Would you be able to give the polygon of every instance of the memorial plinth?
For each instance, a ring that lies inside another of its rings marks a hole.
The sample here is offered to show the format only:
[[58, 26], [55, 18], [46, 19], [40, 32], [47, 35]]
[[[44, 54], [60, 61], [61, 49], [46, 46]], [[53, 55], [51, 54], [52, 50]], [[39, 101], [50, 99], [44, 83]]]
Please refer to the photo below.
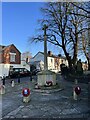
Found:
[[52, 72], [53, 71], [45, 70], [47, 71], [42, 71], [38, 73], [38, 77], [37, 82], [38, 86], [42, 86], [46, 85], [47, 80], [48, 81], [52, 81], [52, 85], [56, 85], [56, 73]]

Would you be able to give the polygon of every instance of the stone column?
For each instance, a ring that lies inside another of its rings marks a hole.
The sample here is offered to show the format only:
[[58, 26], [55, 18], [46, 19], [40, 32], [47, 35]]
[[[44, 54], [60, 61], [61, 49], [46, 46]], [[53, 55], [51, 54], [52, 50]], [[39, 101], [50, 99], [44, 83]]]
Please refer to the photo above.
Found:
[[[42, 29], [43, 31], [44, 29], [44, 71], [39, 72], [38, 75], [37, 81], [38, 85], [38, 86], [42, 86], [46, 85], [47, 80], [48, 81], [52, 81], [52, 84], [55, 85], [56, 85], [56, 74], [53, 72], [48, 70], [47, 57], [47, 41], [46, 28], [47, 30], [48, 26], [44, 25]], [[37, 86], [36, 85], [36, 87], [37, 87]]]
[[48, 70], [47, 57], [47, 40], [46, 29], [49, 27], [45, 25], [47, 24], [44, 24], [44, 26], [42, 30], [44, 30], [44, 71]]

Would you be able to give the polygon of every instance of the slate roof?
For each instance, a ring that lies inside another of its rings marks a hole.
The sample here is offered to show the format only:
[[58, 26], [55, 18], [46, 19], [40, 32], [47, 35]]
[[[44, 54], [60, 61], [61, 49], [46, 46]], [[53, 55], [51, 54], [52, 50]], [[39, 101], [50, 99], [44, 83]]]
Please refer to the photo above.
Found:
[[[7, 48], [13, 45], [16, 49], [20, 52], [15, 46], [14, 44], [11, 44], [7, 46], [1, 45], [0, 46], [0, 53], [1, 53]], [[10, 51], [13, 52], [15, 51]]]

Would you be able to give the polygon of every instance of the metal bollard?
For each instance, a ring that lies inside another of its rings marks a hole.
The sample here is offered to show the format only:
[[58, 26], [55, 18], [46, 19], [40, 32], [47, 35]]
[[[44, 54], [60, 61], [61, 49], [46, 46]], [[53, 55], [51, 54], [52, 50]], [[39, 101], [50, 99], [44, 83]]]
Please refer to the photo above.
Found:
[[20, 75], [18, 73], [18, 83], [20, 83]]
[[2, 85], [0, 87], [0, 94], [5, 94], [5, 87], [6, 86]]
[[78, 83], [77, 79], [75, 79], [75, 84], [73, 88], [73, 99], [76, 100], [77, 100], [77, 95], [75, 91], [75, 87], [76, 87]]
[[22, 92], [23, 96], [23, 101], [24, 103], [28, 103], [30, 100], [30, 92], [29, 88], [24, 88]]
[[73, 99], [76, 100], [77, 100], [77, 95], [75, 91], [75, 88], [73, 88]]
[[5, 74], [2, 79], [3, 84], [5, 87]]
[[88, 82], [88, 104], [90, 107], [90, 82]]
[[14, 87], [15, 85], [14, 80], [11, 81], [11, 86]]

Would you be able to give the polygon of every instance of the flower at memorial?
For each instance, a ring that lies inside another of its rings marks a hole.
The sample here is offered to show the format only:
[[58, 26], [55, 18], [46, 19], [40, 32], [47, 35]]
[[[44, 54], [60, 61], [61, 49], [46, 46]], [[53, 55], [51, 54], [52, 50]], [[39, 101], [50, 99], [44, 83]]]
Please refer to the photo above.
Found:
[[36, 85], [35, 88], [36, 89], [40, 89], [40, 86]]
[[46, 86], [52, 86], [53, 84], [51, 80], [47, 80], [49, 81], [46, 81]]

